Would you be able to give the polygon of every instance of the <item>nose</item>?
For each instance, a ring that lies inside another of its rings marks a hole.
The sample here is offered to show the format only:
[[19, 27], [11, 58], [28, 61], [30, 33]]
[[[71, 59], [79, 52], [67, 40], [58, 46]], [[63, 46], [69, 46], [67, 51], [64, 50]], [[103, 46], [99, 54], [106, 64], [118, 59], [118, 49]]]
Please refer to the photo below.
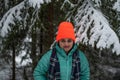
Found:
[[64, 44], [68, 44], [67, 40], [66, 42], [65, 40]]

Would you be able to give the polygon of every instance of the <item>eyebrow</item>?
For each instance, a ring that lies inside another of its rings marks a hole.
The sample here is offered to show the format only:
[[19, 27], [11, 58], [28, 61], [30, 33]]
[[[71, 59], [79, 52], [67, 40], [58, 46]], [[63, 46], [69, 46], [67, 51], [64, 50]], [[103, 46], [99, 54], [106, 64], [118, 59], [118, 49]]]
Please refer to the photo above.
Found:
[[71, 42], [73, 40], [71, 39], [66, 39], [68, 40], [64, 39], [59, 40], [63, 42], [64, 42], [68, 41], [66, 42]]

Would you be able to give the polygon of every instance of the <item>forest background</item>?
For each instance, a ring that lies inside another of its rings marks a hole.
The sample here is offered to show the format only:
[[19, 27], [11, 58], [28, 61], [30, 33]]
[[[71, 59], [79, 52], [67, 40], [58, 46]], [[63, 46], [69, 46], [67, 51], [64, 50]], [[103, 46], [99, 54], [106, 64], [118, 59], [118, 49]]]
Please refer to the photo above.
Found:
[[58, 25], [61, 21], [69, 21], [73, 23], [75, 27], [76, 37], [76, 42], [79, 46], [80, 49], [84, 52], [87, 57], [90, 64], [91, 75], [90, 78], [92, 80], [120, 80], [120, 0], [0, 0], [0, 55], [0, 80], [33, 80], [33, 76], [32, 74], [34, 69], [37, 64], [37, 63], [42, 56], [47, 50], [51, 49], [54, 44], [55, 40], [56, 33]]

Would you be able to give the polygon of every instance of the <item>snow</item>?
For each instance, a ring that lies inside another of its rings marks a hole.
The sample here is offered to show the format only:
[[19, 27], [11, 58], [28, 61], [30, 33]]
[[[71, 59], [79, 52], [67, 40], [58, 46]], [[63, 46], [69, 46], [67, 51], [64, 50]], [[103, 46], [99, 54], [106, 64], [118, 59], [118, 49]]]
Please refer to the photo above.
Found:
[[66, 3], [70, 4], [70, 6], [72, 9], [75, 5], [68, 0], [64, 0], [64, 1], [60, 9], [62, 10]]
[[91, 0], [95, 2], [95, 5], [93, 6], [96, 6], [100, 7], [101, 5], [101, 0]]
[[[15, 59], [17, 64], [17, 67], [20, 67], [21, 66], [29, 65], [30, 63], [32, 63], [32, 59], [31, 59], [29, 54], [27, 54], [27, 50], [25, 49], [25, 46], [23, 44], [22, 49], [24, 49], [18, 54], [18, 56], [17, 55]], [[27, 36], [26, 38], [24, 39], [23, 43], [28, 43], [28, 42], [32, 42], [32, 39]], [[23, 58], [25, 58], [24, 60]], [[23, 60], [22, 60], [23, 59]]]
[[10, 9], [3, 17], [0, 22], [0, 28], [2, 28], [0, 33], [2, 33], [0, 35], [4, 37], [8, 32], [9, 29], [10, 31], [10, 27], [9, 24], [11, 24], [15, 25], [14, 20], [13, 14], [14, 15], [16, 19], [21, 20], [22, 18], [20, 16], [20, 12], [21, 14], [20, 10], [24, 7], [24, 2], [21, 2], [20, 4]]
[[[118, 53], [116, 54], [120, 54], [120, 44], [119, 39], [114, 31], [111, 29], [107, 19], [104, 16], [101, 12], [95, 9], [89, 4], [86, 6], [86, 4], [83, 4], [78, 10], [76, 15], [75, 18], [75, 30], [77, 30], [76, 35], [77, 35], [76, 42], [79, 43], [81, 42], [86, 45], [90, 45], [93, 47], [95, 47], [96, 44], [96, 47], [102, 50], [104, 48], [111, 48], [112, 45], [112, 51]], [[20, 16], [21, 12], [19, 11], [24, 8], [24, 1], [22, 2], [9, 10], [3, 17], [0, 22], [0, 35], [4, 37], [8, 32], [9, 29], [10, 31], [10, 28], [9, 24], [11, 24], [15, 25], [13, 14], [15, 17], [15, 18], [19, 20], [19, 21], [23, 19]], [[33, 62], [32, 61], [30, 58], [30, 57], [24, 49], [18, 56], [17, 55], [15, 61], [16, 59], [17, 66], [23, 66], [28, 64]], [[35, 8], [40, 8], [42, 4], [51, 2], [51, 0], [28, 0], [28, 1], [30, 5], [31, 6]], [[115, 4], [113, 8], [117, 10], [118, 11], [120, 11], [120, 0], [118, 0]], [[72, 4], [71, 5], [73, 8], [74, 6], [69, 0], [65, 0], [61, 8], [63, 8], [65, 4], [66, 3]], [[31, 42], [32, 40], [30, 38], [26, 37], [24, 40], [24, 42]], [[101, 4], [100, 0], [95, 0], [96, 4], [96, 6], [100, 6]], [[27, 55], [27, 58], [22, 61], [22, 58]], [[83, 8], [84, 6], [86, 8]], [[7, 8], [7, 3], [6, 6]]]
[[116, 68], [109, 65], [99, 65], [100, 70], [101, 69], [104, 69], [105, 73], [107, 71], [114, 74], [118, 71], [120, 70], [120, 68]]
[[120, 12], [120, 0], [117, 0], [117, 3], [116, 1], [113, 7], [113, 9], [114, 9]]
[[20, 55], [19, 55], [15, 58], [17, 65], [17, 67], [22, 66], [28, 65], [33, 62], [31, 61], [33, 60], [31, 60], [29, 55], [27, 55], [27, 58], [23, 60], [21, 59], [27, 54], [26, 51], [22, 50], [24, 51], [21, 51]]
[[7, 8], [8, 10], [8, 8], [9, 4], [8, 6], [9, 0], [4, 0], [6, 10]]
[[[118, 56], [120, 53], [120, 44], [119, 39], [114, 31], [111, 29], [109, 24], [107, 20], [104, 16], [100, 11], [96, 10], [92, 7], [90, 7], [91, 5], [86, 6], [85, 10], [84, 8], [82, 10], [82, 8], [84, 5], [81, 7], [79, 8], [78, 12], [75, 17], [75, 25], [77, 29], [74, 30], [78, 30], [76, 32], [77, 37], [76, 39], [76, 43], [80, 43], [81, 42], [86, 45], [91, 45], [92, 47], [96, 47], [95, 46], [101, 50], [104, 48], [109, 48], [109, 50], [112, 46], [112, 51], [117, 53]], [[83, 16], [84, 13], [85, 13], [87, 14]]]
[[27, 36], [24, 40], [24, 42], [32, 42], [32, 39], [28, 37]]
[[0, 78], [1, 80], [5, 80], [9, 79], [9, 77], [10, 69], [4, 69], [0, 70]]
[[44, 1], [47, 3], [51, 2], [51, 0], [29, 0], [29, 4], [35, 8], [37, 7], [40, 8], [40, 5], [44, 3]]
[[[25, 0], [19, 4], [9, 10], [8, 11], [3, 17], [0, 22], [0, 30], [1, 28], [0, 32], [0, 36], [5, 37], [9, 30], [10, 32], [11, 30], [11, 26], [8, 24], [16, 25], [15, 21], [14, 23], [15, 19], [15, 18], [19, 21], [22, 20], [21, 15], [20, 17], [21, 11], [20, 13], [21, 9], [22, 9], [26, 6], [23, 5], [25, 5], [25, 1], [24, 3]], [[27, 55], [27, 59], [24, 59], [22, 62], [22, 58], [26, 55], [26, 51], [22, 51], [16, 58], [16, 60], [17, 66], [21, 66], [22, 65], [23, 66], [28, 64], [32, 62], [32, 60], [31, 60], [29, 55]], [[39, 9], [41, 7], [39, 6], [45, 2], [48, 3], [52, 1], [50, 0], [29, 0], [28, 3], [29, 1], [29, 5], [35, 8], [36, 8], [36, 5]], [[32, 42], [30, 41], [32, 40], [27, 37], [24, 41], [24, 42], [28, 42], [26, 41], [30, 42]], [[8, 3], [7, 0], [5, 0], [6, 2], [5, 1], [6, 4], [5, 4], [7, 8], [7, 3]], [[15, 17], [12, 16], [14, 15]]]
[[[25, 7], [24, 5], [25, 5], [24, 1], [22, 2], [9, 10], [3, 17], [0, 22], [0, 28], [2, 28], [0, 33], [2, 33], [0, 35], [4, 37], [8, 32], [9, 29], [10, 31], [10, 27], [9, 24], [11, 24], [15, 25], [14, 19], [16, 19], [14, 18], [18, 19], [18, 21], [22, 20], [21, 15], [20, 17], [21, 12], [19, 11]], [[29, 1], [29, 5], [35, 8], [36, 8], [36, 5], [39, 9], [41, 7], [39, 6], [45, 2], [48, 3], [52, 1], [50, 0], [29, 0], [28, 3]], [[13, 16], [14, 14], [15, 18]], [[7, 4], [6, 5], [7, 7]]]

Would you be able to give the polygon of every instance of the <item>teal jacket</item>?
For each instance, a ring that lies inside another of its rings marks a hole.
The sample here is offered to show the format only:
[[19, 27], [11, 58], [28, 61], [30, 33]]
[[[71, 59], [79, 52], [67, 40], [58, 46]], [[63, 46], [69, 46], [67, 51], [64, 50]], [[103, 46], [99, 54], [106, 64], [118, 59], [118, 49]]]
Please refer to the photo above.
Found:
[[[74, 46], [71, 51], [70, 51], [68, 55], [67, 56], [63, 49], [58, 46], [58, 44], [56, 44], [56, 51], [60, 65], [60, 70], [61, 80], [70, 80], [72, 65], [72, 56], [73, 52], [77, 49], [77, 45], [74, 45]], [[47, 74], [48, 69], [49, 67], [50, 57], [52, 53], [52, 50], [50, 50], [45, 54], [44, 54], [38, 63], [35, 69], [33, 74], [34, 78], [34, 80], [48, 80], [46, 76]], [[80, 68], [81, 72], [80, 80], [89, 80], [90, 76], [90, 74], [89, 65], [87, 60], [84, 54], [79, 50], [80, 62], [81, 60], [80, 64], [81, 64]]]

